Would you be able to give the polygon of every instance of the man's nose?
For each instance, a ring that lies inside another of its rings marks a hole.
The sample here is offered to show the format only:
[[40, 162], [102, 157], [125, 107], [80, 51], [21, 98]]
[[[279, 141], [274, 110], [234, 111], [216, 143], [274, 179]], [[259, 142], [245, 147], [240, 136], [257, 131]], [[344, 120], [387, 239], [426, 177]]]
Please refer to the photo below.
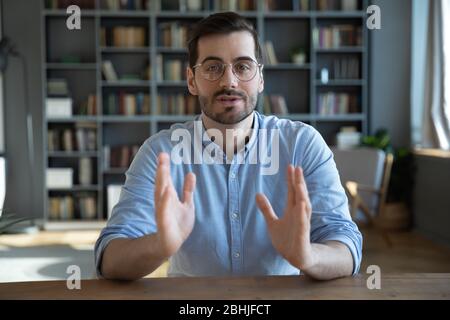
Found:
[[220, 83], [221, 87], [229, 87], [234, 88], [238, 86], [238, 83], [239, 81], [235, 75], [232, 70], [232, 67], [229, 65], [228, 64], [225, 68], [224, 73], [221, 79], [220, 78]]

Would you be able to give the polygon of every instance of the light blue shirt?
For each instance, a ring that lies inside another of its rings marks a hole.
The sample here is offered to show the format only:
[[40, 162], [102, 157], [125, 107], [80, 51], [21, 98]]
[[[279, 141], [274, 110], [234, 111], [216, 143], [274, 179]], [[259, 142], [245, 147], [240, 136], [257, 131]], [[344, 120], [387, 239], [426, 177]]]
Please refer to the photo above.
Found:
[[[95, 255], [97, 270], [99, 276], [102, 253], [111, 240], [117, 238], [136, 238], [157, 232], [154, 208], [154, 192], [158, 153], [163, 152], [171, 153], [175, 146], [179, 145], [180, 139], [173, 139], [172, 135], [176, 129], [182, 129], [194, 136], [200, 137], [200, 148], [195, 149], [193, 139], [191, 159], [197, 156], [197, 161], [182, 162], [177, 164], [171, 161], [171, 174], [176, 191], [181, 195], [185, 176], [189, 171], [195, 173], [197, 182], [194, 194], [195, 210], [195, 224], [192, 232], [175, 255], [170, 258], [168, 276], [270, 275], [292, 275], [301, 273], [279, 254], [272, 245], [264, 217], [256, 205], [255, 196], [258, 192], [264, 193], [271, 203], [275, 213], [281, 217], [284, 213], [287, 196], [286, 169], [289, 164], [302, 167], [304, 172], [312, 208], [310, 240], [316, 244], [332, 240], [343, 242], [349, 249], [353, 257], [353, 274], [358, 274], [362, 252], [362, 236], [349, 214], [347, 197], [341, 184], [332, 153], [320, 134], [311, 126], [301, 122], [262, 115], [255, 111], [252, 134], [245, 148], [231, 162], [219, 161], [227, 158], [219, 146], [210, 140], [202, 139], [204, 131], [200, 116], [193, 121], [172, 125], [170, 129], [161, 131], [146, 140], [141, 147], [126, 174], [126, 180], [119, 199], [106, 226], [102, 231], [95, 246]], [[265, 149], [267, 154], [278, 153], [278, 170], [274, 173], [265, 160], [250, 162], [248, 154], [260, 154], [254, 151]], [[208, 146], [215, 157], [212, 164], [198, 163]], [[265, 129], [279, 134], [279, 144], [274, 143], [274, 134], [265, 139], [257, 133]]]

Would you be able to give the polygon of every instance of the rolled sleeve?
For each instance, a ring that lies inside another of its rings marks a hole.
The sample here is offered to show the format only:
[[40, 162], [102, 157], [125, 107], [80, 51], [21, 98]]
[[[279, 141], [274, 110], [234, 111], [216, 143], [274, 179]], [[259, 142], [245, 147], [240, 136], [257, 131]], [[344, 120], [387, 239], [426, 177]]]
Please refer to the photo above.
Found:
[[103, 253], [111, 240], [119, 238], [138, 238], [150, 234], [155, 233], [157, 230], [154, 212], [154, 185], [156, 170], [157, 156], [150, 146], [150, 142], [148, 139], [141, 147], [135, 157], [126, 174], [126, 180], [120, 195], [119, 201], [115, 206], [106, 227], [102, 230], [99, 237], [96, 242], [94, 252], [97, 275], [101, 278], [101, 266]]
[[311, 242], [322, 243], [328, 241], [338, 241], [346, 245], [349, 249], [353, 258], [353, 275], [356, 275], [359, 271], [362, 258], [362, 236], [357, 226], [352, 220], [349, 211], [348, 200], [340, 181], [339, 174], [331, 151], [321, 136], [315, 129], [311, 127], [308, 141], [298, 161], [303, 168], [312, 209], [311, 224]]

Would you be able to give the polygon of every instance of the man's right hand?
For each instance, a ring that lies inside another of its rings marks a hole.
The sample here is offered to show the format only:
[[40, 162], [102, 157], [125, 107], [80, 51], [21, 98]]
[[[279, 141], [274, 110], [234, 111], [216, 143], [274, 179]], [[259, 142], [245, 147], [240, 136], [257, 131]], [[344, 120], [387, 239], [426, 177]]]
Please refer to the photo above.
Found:
[[177, 193], [174, 187], [170, 173], [170, 159], [168, 153], [160, 153], [158, 157], [158, 166], [157, 171], [154, 197], [155, 201], [158, 245], [162, 255], [168, 258], [178, 251], [183, 243], [191, 233], [195, 222], [195, 210], [193, 197], [196, 181], [196, 176], [192, 173], [188, 173], [185, 178], [183, 190], [182, 201], [179, 200]]

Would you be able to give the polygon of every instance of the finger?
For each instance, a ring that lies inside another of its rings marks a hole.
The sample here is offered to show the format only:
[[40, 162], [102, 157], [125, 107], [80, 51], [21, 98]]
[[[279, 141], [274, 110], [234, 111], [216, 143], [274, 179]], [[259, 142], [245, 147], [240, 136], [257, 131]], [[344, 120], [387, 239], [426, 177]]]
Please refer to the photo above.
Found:
[[272, 207], [269, 201], [265, 195], [261, 193], [257, 193], [256, 198], [256, 203], [260, 210], [263, 214], [265, 218], [266, 222], [269, 226], [274, 222], [278, 220], [278, 218], [274, 212]]
[[287, 168], [286, 175], [287, 184], [288, 188], [288, 198], [287, 203], [291, 205], [295, 205], [295, 199], [294, 180], [294, 168], [290, 163]]
[[170, 168], [169, 157], [167, 153], [160, 153], [158, 156], [158, 164], [156, 177], [155, 194], [155, 201], [156, 203], [160, 200], [165, 189], [168, 184], [168, 180], [170, 180]]
[[303, 171], [300, 167], [296, 167], [295, 170], [295, 194], [296, 202], [298, 203], [303, 202], [308, 206], [310, 207], [310, 203], [309, 196], [307, 189], [306, 183], [304, 178]]
[[300, 215], [300, 219], [302, 226], [307, 227], [308, 231], [310, 227], [311, 213], [311, 209], [310, 211], [309, 206], [306, 201], [302, 201], [300, 204], [301, 212], [304, 213]]
[[191, 172], [186, 175], [184, 183], [183, 192], [183, 203], [190, 205], [194, 204], [193, 203], [193, 196], [195, 188], [196, 182], [196, 177], [194, 173]]
[[[168, 215], [167, 217], [168, 210], [167, 210], [170, 200], [171, 192], [170, 194], [170, 190], [167, 186], [163, 191], [161, 195], [160, 201], [158, 203], [156, 213], [157, 223], [158, 227], [166, 228], [167, 227], [168, 219]], [[158, 232], [160, 231], [159, 229]]]

